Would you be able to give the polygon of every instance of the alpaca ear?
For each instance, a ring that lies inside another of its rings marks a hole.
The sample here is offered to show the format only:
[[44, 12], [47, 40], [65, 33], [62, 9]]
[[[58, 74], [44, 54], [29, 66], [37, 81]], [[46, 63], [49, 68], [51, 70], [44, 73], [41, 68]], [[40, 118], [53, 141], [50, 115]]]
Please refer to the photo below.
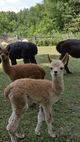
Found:
[[62, 60], [63, 64], [65, 65], [67, 63], [69, 56], [69, 55], [70, 54], [66, 53]]
[[52, 60], [50, 58], [49, 54], [46, 56], [48, 56], [48, 60], [51, 64]]

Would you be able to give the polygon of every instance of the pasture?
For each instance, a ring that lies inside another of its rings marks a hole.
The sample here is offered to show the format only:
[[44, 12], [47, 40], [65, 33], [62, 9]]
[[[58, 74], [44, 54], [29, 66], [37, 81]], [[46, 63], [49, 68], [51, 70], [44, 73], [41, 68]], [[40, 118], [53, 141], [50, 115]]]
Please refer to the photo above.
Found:
[[[25, 131], [25, 138], [21, 140], [17, 140], [20, 142], [80, 142], [80, 59], [77, 59], [70, 57], [69, 63], [69, 67], [73, 74], [69, 74], [69, 76], [64, 70], [64, 93], [60, 98], [58, 102], [53, 105], [53, 119], [54, 117], [53, 128], [54, 131], [57, 135], [58, 136], [54, 139], [49, 136], [47, 132], [47, 127], [45, 121], [43, 124], [41, 128], [41, 136], [36, 136], [34, 130], [36, 126], [38, 110], [38, 106], [36, 106], [27, 110], [22, 119], [20, 129], [21, 131]], [[8, 119], [11, 113], [11, 107], [9, 101], [4, 98], [3, 93], [4, 88], [10, 83], [10, 81], [7, 76], [3, 71], [2, 68], [1, 64], [0, 66], [0, 142], [9, 142], [10, 140], [10, 138], [7, 132], [6, 127]], [[51, 46], [47, 47], [38, 47], [38, 55], [36, 55], [36, 58], [39, 65], [44, 68], [46, 72], [46, 76], [45, 79], [51, 80], [51, 79], [48, 66], [49, 65], [47, 57], [47, 54], [49, 54], [52, 59], [55, 58], [55, 59], [59, 58], [59, 54], [56, 50], [55, 47], [49, 47]], [[23, 63], [21, 59], [18, 63]]]

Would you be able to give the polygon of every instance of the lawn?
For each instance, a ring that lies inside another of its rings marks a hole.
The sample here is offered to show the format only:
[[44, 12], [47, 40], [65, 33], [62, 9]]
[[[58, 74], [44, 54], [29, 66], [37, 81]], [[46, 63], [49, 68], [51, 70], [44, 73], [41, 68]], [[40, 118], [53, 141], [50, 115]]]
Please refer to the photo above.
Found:
[[[51, 138], [47, 133], [47, 127], [45, 123], [44, 122], [41, 128], [41, 136], [36, 136], [34, 130], [36, 126], [38, 109], [38, 106], [31, 108], [25, 113], [22, 119], [20, 129], [21, 131], [25, 131], [25, 138], [21, 140], [18, 140], [18, 142], [80, 142], [80, 59], [77, 59], [70, 57], [69, 64], [69, 69], [74, 73], [70, 74], [67, 74], [65, 70], [64, 73], [64, 84], [65, 88], [63, 96], [61, 96], [59, 101], [53, 105], [53, 116], [54, 120], [53, 125], [53, 129], [57, 136], [55, 139]], [[6, 129], [7, 121], [11, 113], [11, 109], [10, 102], [4, 98], [3, 93], [4, 89], [6, 86], [6, 85], [10, 83], [10, 81], [7, 76], [3, 71], [1, 65], [0, 66], [0, 142], [10, 142], [10, 139], [8, 133]], [[55, 47], [38, 47], [38, 55], [36, 55], [37, 62], [41, 67], [45, 69], [46, 73], [46, 74], [45, 78], [49, 80], [51, 80], [51, 79], [48, 66], [49, 65], [47, 57], [47, 54], [49, 54], [52, 59], [55, 58], [55, 59], [59, 58], [59, 54], [58, 53], [55, 49]], [[19, 63], [23, 63], [23, 61], [21, 60], [17, 62]]]

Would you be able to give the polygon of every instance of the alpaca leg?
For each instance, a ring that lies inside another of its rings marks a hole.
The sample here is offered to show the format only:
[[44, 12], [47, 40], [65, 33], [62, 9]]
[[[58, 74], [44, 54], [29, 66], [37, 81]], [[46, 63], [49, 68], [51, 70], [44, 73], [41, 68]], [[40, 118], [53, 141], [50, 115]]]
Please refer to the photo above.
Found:
[[52, 129], [52, 124], [53, 120], [52, 117], [51, 110], [48, 106], [48, 108], [44, 108], [45, 120], [47, 124], [48, 128], [48, 133], [51, 137], [55, 137], [55, 135]]
[[26, 58], [23, 58], [24, 63], [30, 63], [30, 59], [28, 57], [24, 57]]
[[28, 52], [25, 51], [25, 50], [22, 52], [22, 56], [24, 63], [30, 63], [30, 61]]
[[16, 135], [17, 138], [19, 138], [23, 139], [25, 136], [24, 132], [23, 134], [17, 132]]
[[36, 135], [40, 135], [40, 131], [39, 133], [40, 130], [40, 126], [41, 127], [43, 121], [45, 120], [44, 115], [43, 109], [40, 105], [38, 116], [38, 120], [37, 125], [35, 131]]
[[15, 58], [11, 58], [11, 63], [12, 65], [16, 65], [17, 63], [16, 59]]
[[11, 140], [11, 142], [17, 142], [17, 139], [15, 135], [10, 132], [8, 132], [10, 136]]
[[[20, 119], [25, 110], [29, 108], [28, 105], [28, 103], [26, 103], [26, 106], [24, 102], [24, 107], [20, 110], [19, 115], [19, 119]], [[18, 128], [16, 132], [16, 136], [17, 138], [21, 138], [21, 139], [25, 137], [25, 134], [24, 133], [20, 133], [18, 130]], [[27, 102], [27, 100], [25, 101]]]
[[15, 116], [14, 111], [13, 111], [9, 119], [8, 118], [8, 123], [11, 122], [13, 117]]
[[13, 112], [10, 118], [9, 123], [6, 128], [8, 130], [11, 140], [11, 142], [17, 142], [16, 134], [18, 127], [19, 123], [19, 119], [18, 119], [16, 114], [14, 113], [16, 112]]
[[[24, 138], [24, 134], [20, 134], [18, 132], [19, 121], [20, 121], [20, 119], [25, 110], [26, 110], [26, 105], [23, 106], [23, 108], [20, 108], [20, 107], [16, 109], [16, 108], [13, 109], [14, 110], [11, 115], [8, 121], [8, 124], [6, 128], [8, 131], [11, 139], [11, 142], [17, 142], [17, 136], [18, 138]], [[20, 108], [20, 109], [19, 108]], [[15, 111], [16, 110], [16, 111]]]
[[8, 130], [11, 140], [11, 142], [17, 142], [17, 138], [24, 138], [25, 135], [23, 134], [18, 133], [18, 128], [20, 119], [20, 115], [18, 119], [17, 114], [16, 116], [15, 112], [13, 112], [10, 117], [9, 122], [8, 120], [9, 123], [6, 128]]
[[30, 62], [33, 63], [37, 64], [36, 60], [34, 55], [32, 56], [30, 56]]

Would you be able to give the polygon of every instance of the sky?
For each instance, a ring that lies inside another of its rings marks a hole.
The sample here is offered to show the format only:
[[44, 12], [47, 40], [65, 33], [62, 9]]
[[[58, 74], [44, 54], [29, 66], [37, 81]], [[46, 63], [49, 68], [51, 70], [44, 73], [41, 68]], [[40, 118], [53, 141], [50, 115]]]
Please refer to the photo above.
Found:
[[17, 13], [18, 12], [21, 10], [23, 10], [25, 8], [31, 8], [29, 7], [34, 6], [38, 3], [42, 3], [42, 0], [0, 0], [0, 11], [5, 11], [5, 12], [9, 11], [13, 11]]

